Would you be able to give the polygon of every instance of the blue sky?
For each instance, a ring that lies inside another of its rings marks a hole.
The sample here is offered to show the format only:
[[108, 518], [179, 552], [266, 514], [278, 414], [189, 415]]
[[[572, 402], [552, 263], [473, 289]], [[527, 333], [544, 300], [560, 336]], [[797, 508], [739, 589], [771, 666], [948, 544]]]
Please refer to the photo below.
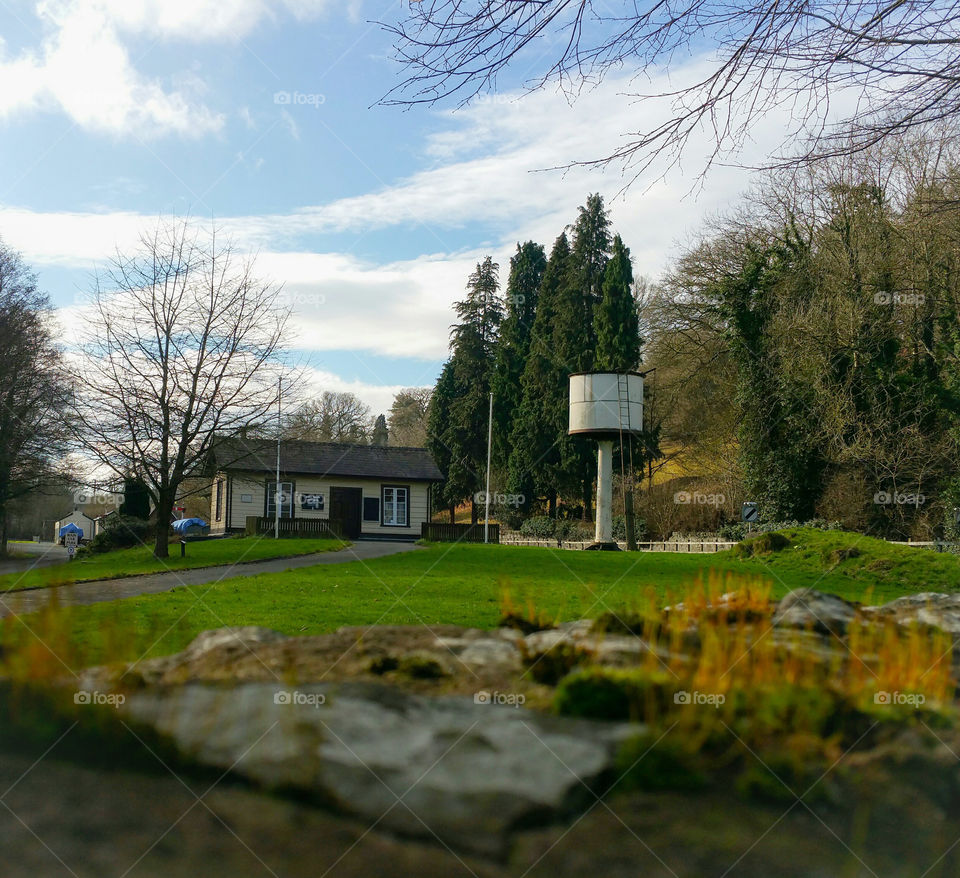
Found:
[[[536, 71], [537, 52], [493, 94], [464, 109], [418, 107], [408, 111], [375, 105], [402, 72], [390, 56], [390, 38], [372, 19], [395, 20], [402, 13], [400, 4], [319, 0], [5, 0], [0, 5], [0, 238], [26, 255], [67, 322], [94, 269], [166, 213], [217, 221], [244, 248], [258, 253], [258, 271], [284, 284], [297, 310], [295, 347], [308, 352], [318, 388], [352, 390], [381, 412], [399, 387], [432, 384], [445, 354], [450, 311], [474, 263], [490, 252], [505, 271], [516, 243], [531, 237], [549, 246], [591, 190], [606, 194], [615, 225], [634, 254], [635, 272], [655, 277], [706, 214], [726, 207], [749, 182], [745, 171], [726, 167], [715, 170], [691, 196], [701, 164], [695, 143], [687, 167], [642, 180], [621, 197], [622, 169], [537, 172], [565, 161], [597, 157], [650, 118], [622, 95], [630, 80], [611, 77], [573, 102], [551, 88], [522, 98], [522, 74]], [[782, 119], [758, 127], [748, 153], [765, 154], [783, 135]], [[696, 58], [687, 67], [654, 75], [676, 79], [697, 69]]]

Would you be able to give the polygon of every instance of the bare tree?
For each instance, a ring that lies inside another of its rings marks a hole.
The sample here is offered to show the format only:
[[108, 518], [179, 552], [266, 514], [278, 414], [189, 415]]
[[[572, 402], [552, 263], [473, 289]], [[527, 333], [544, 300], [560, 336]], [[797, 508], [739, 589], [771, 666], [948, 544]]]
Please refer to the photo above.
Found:
[[[955, 0], [824, 0], [785, 3], [773, 1], [719, 3], [706, 0], [604, 4], [581, 0], [425, 0], [411, 4], [407, 20], [385, 27], [396, 36], [396, 55], [408, 70], [408, 77], [383, 99], [386, 103], [414, 104], [452, 98], [464, 103], [480, 93], [496, 89], [498, 77], [516, 62], [527, 67], [533, 57], [535, 77], [525, 85], [534, 90], [554, 80], [572, 96], [612, 71], [635, 71], [637, 77], [670, 67], [682, 56], [702, 51], [707, 63], [706, 74], [665, 94], [624, 94], [625, 103], [656, 98], [671, 105], [667, 120], [625, 134], [625, 143], [609, 155], [583, 163], [594, 164], [619, 161], [639, 175], [658, 153], [678, 157], [691, 137], [704, 128], [716, 135], [716, 155], [742, 146], [759, 117], [776, 108], [789, 108], [794, 125], [783, 142], [790, 145], [804, 131], [812, 137], [800, 161], [828, 154], [856, 153], [896, 133], [960, 117], [960, 4]], [[849, 114], [828, 125], [828, 114], [841, 96], [848, 99]], [[657, 118], [644, 108], [636, 116]]]
[[284, 333], [289, 312], [278, 304], [279, 287], [256, 278], [252, 261], [241, 257], [213, 231], [201, 231], [187, 221], [161, 221], [153, 232], [142, 236], [139, 249], [131, 255], [117, 253], [108, 269], [96, 280], [81, 340], [81, 370], [76, 404], [86, 450], [117, 477], [136, 476], [147, 485], [156, 513], [154, 556], [167, 557], [169, 524], [177, 492], [185, 479], [198, 473], [217, 438], [261, 425], [276, 410]]
[[432, 392], [432, 388], [405, 388], [395, 395], [389, 414], [389, 441], [391, 445], [417, 447], [425, 447], [427, 435], [427, 413]]
[[0, 243], [0, 416], [0, 557], [7, 552], [8, 503], [28, 494], [59, 488], [64, 477], [63, 462], [70, 430], [64, 410], [71, 393], [71, 382], [63, 367], [61, 354], [54, 341], [49, 303], [45, 295], [38, 291], [36, 278], [16, 253]]
[[318, 399], [307, 401], [288, 418], [284, 432], [288, 438], [313, 441], [355, 444], [362, 444], [367, 442], [371, 426], [370, 408], [352, 393], [324, 391]]

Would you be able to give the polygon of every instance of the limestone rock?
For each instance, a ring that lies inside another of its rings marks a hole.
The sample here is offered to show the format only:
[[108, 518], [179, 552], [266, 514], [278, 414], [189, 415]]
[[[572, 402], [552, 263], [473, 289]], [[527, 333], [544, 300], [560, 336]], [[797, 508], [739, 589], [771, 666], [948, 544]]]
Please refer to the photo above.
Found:
[[793, 590], [780, 601], [772, 618], [773, 626], [809, 629], [822, 634], [834, 635], [842, 637], [845, 633], [848, 625], [857, 617], [857, 606], [837, 596], [820, 592], [812, 588]]
[[233, 772], [269, 788], [296, 790], [390, 830], [412, 836], [435, 837], [451, 847], [491, 855], [502, 854], [511, 829], [568, 816], [588, 806], [613, 767], [615, 748], [636, 726], [581, 721], [541, 715], [525, 709], [461, 697], [422, 697], [372, 683], [313, 684], [292, 689], [273, 683], [249, 683], [228, 687], [197, 684], [133, 692], [121, 710], [131, 719], [169, 735], [183, 752], [204, 764]]

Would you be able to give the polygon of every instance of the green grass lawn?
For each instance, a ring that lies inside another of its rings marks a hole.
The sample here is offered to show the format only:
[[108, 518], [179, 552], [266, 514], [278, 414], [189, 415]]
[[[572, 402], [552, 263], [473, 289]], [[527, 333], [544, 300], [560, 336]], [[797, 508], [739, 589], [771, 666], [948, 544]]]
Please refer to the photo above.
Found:
[[[741, 559], [731, 551], [708, 555], [656, 553], [598, 553], [522, 547], [440, 544], [367, 562], [351, 562], [227, 580], [218, 583], [72, 609], [58, 625], [82, 651], [76, 661], [89, 662], [170, 653], [183, 648], [199, 631], [230, 625], [261, 625], [289, 634], [319, 634], [347, 625], [449, 623], [490, 629], [498, 624], [504, 591], [523, 609], [528, 605], [551, 621], [570, 620], [639, 607], [650, 593], [661, 599], [679, 599], [690, 584], [711, 574], [739, 574], [768, 580], [776, 597], [801, 586], [811, 586], [855, 600], [881, 602], [903, 594], [925, 591], [952, 591], [960, 587], [960, 557], [898, 546], [852, 534], [800, 530], [791, 532], [792, 544], [778, 552]], [[836, 552], [853, 548], [861, 554], [836, 562]], [[3, 636], [14, 636], [16, 626], [8, 625]]]
[[338, 550], [346, 544], [336, 540], [298, 539], [275, 539], [258, 537], [242, 537], [188, 543], [186, 557], [181, 559], [179, 542], [170, 545], [170, 557], [161, 561], [153, 558], [151, 549], [144, 546], [95, 555], [85, 555], [73, 561], [39, 568], [25, 572], [0, 576], [0, 592], [103, 579], [112, 579], [133, 575], [203, 567]]

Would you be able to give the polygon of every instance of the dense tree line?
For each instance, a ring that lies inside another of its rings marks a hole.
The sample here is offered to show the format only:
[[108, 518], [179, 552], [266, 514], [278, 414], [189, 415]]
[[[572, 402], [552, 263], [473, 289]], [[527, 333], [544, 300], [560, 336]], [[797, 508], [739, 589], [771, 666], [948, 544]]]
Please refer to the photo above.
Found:
[[[493, 396], [493, 461], [496, 485], [527, 511], [540, 500], [554, 516], [561, 498], [588, 520], [596, 465], [594, 442], [568, 435], [568, 374], [595, 369], [632, 370], [639, 364], [641, 339], [629, 250], [611, 230], [609, 214], [600, 195], [590, 195], [571, 227], [557, 238], [548, 258], [542, 245], [531, 241], [516, 246], [504, 292], [500, 291], [498, 266], [488, 256], [469, 277], [466, 298], [455, 305], [458, 321], [451, 329], [451, 352], [434, 391], [428, 417], [428, 445], [447, 477], [439, 493], [449, 510], [484, 491], [490, 392]], [[477, 521], [479, 503], [472, 502], [472, 520]]]
[[960, 214], [942, 208], [960, 199], [960, 154], [945, 137], [926, 137], [887, 143], [856, 159], [841, 159], [759, 184], [736, 213], [712, 224], [661, 282], [649, 308], [656, 331], [646, 356], [658, 367], [662, 393], [677, 404], [664, 411], [665, 449], [690, 451], [698, 444], [714, 448], [726, 481], [760, 503], [765, 518], [776, 520], [827, 517], [879, 535], [933, 537], [954, 530], [953, 509], [960, 501], [956, 466], [960, 419]]

